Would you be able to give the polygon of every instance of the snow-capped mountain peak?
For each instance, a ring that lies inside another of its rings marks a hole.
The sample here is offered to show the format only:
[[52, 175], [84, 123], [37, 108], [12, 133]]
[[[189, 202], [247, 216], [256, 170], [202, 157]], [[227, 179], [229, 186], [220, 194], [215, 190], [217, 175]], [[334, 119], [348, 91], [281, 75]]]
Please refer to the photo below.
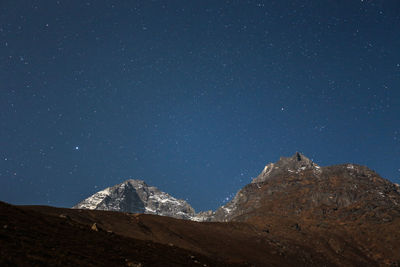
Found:
[[109, 187], [92, 195], [76, 205], [72, 208], [81, 209], [104, 210], [153, 214], [178, 218], [183, 219], [202, 220], [197, 218], [194, 210], [187, 202], [181, 199], [177, 199], [153, 186], [148, 186], [144, 181], [131, 179], [111, 187]]

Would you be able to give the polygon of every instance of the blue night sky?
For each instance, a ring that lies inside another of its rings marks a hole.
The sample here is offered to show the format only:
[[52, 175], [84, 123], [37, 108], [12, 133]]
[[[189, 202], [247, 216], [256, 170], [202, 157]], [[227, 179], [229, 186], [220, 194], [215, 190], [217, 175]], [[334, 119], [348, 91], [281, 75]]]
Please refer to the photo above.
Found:
[[254, 1], [139, 1], [1, 0], [0, 10], [0, 200], [16, 204], [41, 204], [69, 207], [96, 192], [130, 178], [143, 180], [178, 198], [187, 199], [197, 211], [217, 208], [260, 172], [266, 164], [299, 151], [323, 166], [349, 162], [366, 165], [393, 182], [400, 182], [400, 0]]

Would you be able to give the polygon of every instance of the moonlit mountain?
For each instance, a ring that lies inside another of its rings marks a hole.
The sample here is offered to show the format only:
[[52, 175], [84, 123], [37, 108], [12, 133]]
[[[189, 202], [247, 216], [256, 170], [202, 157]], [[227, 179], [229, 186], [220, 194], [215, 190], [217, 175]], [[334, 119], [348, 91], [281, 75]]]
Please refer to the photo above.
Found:
[[117, 211], [133, 213], [139, 213], [154, 214], [164, 216], [168, 216], [181, 219], [201, 220], [201, 216], [197, 216], [194, 209], [185, 201], [180, 199], [177, 199], [166, 193], [161, 191], [156, 187], [147, 185], [144, 181], [131, 179], [119, 184], [102, 190], [87, 198], [72, 208], [79, 209], [104, 210], [113, 211]]

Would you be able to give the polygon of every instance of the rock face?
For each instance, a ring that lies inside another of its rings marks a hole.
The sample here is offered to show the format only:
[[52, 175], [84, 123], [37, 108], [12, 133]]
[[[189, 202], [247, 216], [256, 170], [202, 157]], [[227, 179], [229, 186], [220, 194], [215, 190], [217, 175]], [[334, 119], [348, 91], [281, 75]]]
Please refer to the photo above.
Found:
[[[346, 164], [324, 167], [320, 167], [300, 153], [296, 153], [293, 157], [282, 158], [276, 163], [268, 164], [258, 177], [239, 191], [233, 199], [225, 205], [219, 208], [211, 217], [210, 221], [233, 222], [245, 222], [258, 227], [283, 243], [290, 244], [301, 244], [316, 248], [337, 265], [341, 265], [339, 258], [345, 258], [349, 260], [349, 265], [358, 265], [365, 260], [372, 260], [382, 265], [400, 266], [400, 193], [399, 186], [381, 177], [375, 172], [366, 167], [354, 164]], [[356, 251], [365, 258], [357, 258], [358, 263], [350, 261], [357, 259], [349, 249]]]
[[260, 208], [275, 214], [286, 215], [298, 215], [307, 211], [314, 211], [313, 215], [321, 214], [323, 207], [329, 207], [337, 212], [355, 204], [364, 205], [368, 207], [365, 211], [369, 210], [373, 207], [380, 206], [397, 213], [400, 211], [400, 191], [398, 186], [383, 178], [373, 171], [363, 166], [351, 164], [347, 164], [325, 167], [319, 166], [303, 155], [298, 152], [291, 157], [286, 158], [282, 157], [278, 162], [266, 165], [260, 175], [238, 192], [234, 198], [216, 211], [212, 220], [218, 221], [244, 220], [254, 211]]
[[273, 177], [278, 177], [286, 173], [295, 173], [297, 174], [303, 171], [308, 170], [314, 170], [315, 172], [319, 172], [321, 168], [299, 152], [295, 152], [297, 153], [291, 157], [281, 157], [279, 161], [275, 163], [270, 163], [264, 167], [263, 171], [261, 172], [259, 176], [253, 179], [252, 183], [260, 183], [265, 181]]
[[117, 185], [105, 189], [96, 193], [74, 206], [75, 209], [81, 209], [102, 210], [128, 212], [133, 213], [142, 213], [153, 214], [172, 217], [182, 219], [198, 220], [194, 210], [186, 201], [175, 198], [153, 186], [148, 186], [143, 180], [133, 180], [131, 179]]

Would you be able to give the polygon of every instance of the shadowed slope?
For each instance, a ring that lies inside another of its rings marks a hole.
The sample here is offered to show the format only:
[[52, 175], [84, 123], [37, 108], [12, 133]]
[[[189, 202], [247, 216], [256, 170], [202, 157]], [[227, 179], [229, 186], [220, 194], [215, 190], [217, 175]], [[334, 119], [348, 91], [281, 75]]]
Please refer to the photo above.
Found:
[[243, 223], [201, 223], [161, 216], [132, 214], [119, 212], [86, 210], [66, 209], [38, 206], [17, 207], [1, 203], [1, 224], [8, 226], [1, 229], [2, 240], [1, 245], [2, 251], [1, 262], [7, 264], [30, 264], [35, 263], [53, 265], [73, 264], [123, 266], [128, 262], [141, 263], [145, 266], [223, 266], [310, 266], [333, 265], [311, 248], [304, 246], [283, 245], [280, 241], [257, 228], [251, 225]]
[[[101, 227], [91, 226], [72, 220], [59, 209], [59, 215], [49, 215], [36, 211], [57, 210], [46, 207], [32, 207], [26, 208], [13, 206], [0, 202], [0, 266], [7, 266], [128, 266], [226, 266], [226, 264], [197, 253], [173, 246], [126, 237], [102, 230]], [[76, 209], [72, 212], [79, 213]]]

